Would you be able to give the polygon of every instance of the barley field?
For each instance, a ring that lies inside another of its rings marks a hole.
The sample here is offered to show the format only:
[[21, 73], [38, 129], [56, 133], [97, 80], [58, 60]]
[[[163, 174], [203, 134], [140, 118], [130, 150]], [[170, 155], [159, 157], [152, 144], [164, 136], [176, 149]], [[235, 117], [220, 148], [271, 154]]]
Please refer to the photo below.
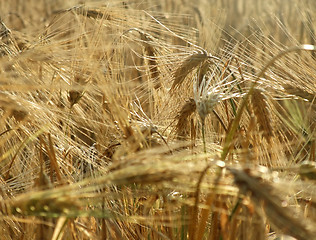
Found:
[[0, 0], [0, 239], [15, 240], [148, 239], [191, 240], [316, 239], [316, 42], [316, 2], [312, 0], [129, 0], [125, 1], [111, 0], [54, 0]]

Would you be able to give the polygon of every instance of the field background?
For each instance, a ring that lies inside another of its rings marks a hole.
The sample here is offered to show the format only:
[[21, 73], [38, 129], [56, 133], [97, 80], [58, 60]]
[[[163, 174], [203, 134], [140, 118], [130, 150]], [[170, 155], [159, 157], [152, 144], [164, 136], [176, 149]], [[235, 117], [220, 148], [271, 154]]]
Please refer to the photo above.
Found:
[[315, 50], [316, 2], [312, 0], [198, 0], [97, 1], [0, 0], [0, 239], [154, 239], [309, 239], [316, 239], [316, 187], [315, 130], [316, 54]]

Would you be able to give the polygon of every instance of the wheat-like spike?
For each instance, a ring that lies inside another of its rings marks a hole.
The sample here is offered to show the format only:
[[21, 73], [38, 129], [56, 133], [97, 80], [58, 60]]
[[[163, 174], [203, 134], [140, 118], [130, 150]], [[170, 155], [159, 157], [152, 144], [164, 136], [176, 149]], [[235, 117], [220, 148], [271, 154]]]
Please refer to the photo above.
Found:
[[11, 95], [4, 93], [0, 92], [0, 109], [1, 109], [7, 113], [9, 117], [14, 117], [17, 121], [21, 121], [26, 118], [29, 114], [28, 110], [21, 104], [14, 99], [9, 96]]
[[287, 84], [288, 85], [284, 85], [283, 87], [287, 93], [300, 97], [309, 101], [310, 102], [311, 102], [315, 101], [316, 95], [314, 94], [309, 93], [309, 92], [298, 87], [295, 87], [291, 85]]
[[265, 73], [274, 63], [277, 60], [288, 53], [300, 51], [316, 51], [316, 46], [307, 44], [303, 44], [305, 45], [301, 45], [286, 49], [286, 50], [282, 51], [276, 55], [272, 58], [270, 60], [262, 69], [257, 75], [255, 80], [251, 85], [250, 89], [243, 99], [237, 112], [235, 118], [230, 126], [230, 129], [227, 134], [222, 154], [221, 159], [224, 160], [228, 154], [229, 152], [230, 145], [232, 140], [235, 135], [239, 125], [239, 123], [245, 108], [255, 89], [261, 77], [263, 77]]
[[82, 13], [86, 16], [90, 18], [96, 19], [100, 19], [111, 20], [111, 17], [107, 14], [105, 14], [99, 11], [95, 10], [86, 10]]
[[298, 239], [315, 239], [316, 234], [314, 229], [312, 228], [313, 224], [305, 219], [304, 220], [304, 216], [300, 216], [292, 210], [292, 208], [282, 206], [284, 202], [281, 198], [273, 193], [273, 189], [274, 189], [272, 185], [263, 181], [263, 179], [258, 176], [254, 176], [249, 173], [249, 169], [235, 169], [229, 167], [228, 170], [233, 174], [235, 182], [241, 191], [245, 194], [250, 194], [250, 198], [257, 208], [257, 209], [261, 209], [261, 204], [265, 204], [263, 210], [271, 223], [275, 228], [279, 229], [284, 233], [294, 237]]
[[71, 12], [88, 17], [94, 19], [100, 19], [111, 20], [111, 18], [108, 14], [104, 14], [104, 12], [99, 11], [101, 10], [88, 9], [81, 5], [79, 6], [72, 7], [64, 10], [61, 10], [55, 11], [52, 13], [57, 14], [61, 14], [67, 12]]
[[268, 105], [267, 98], [264, 94], [262, 90], [255, 88], [251, 97], [251, 101], [254, 113], [256, 117], [260, 130], [263, 131], [263, 136], [269, 143], [271, 140], [272, 135], [273, 137], [273, 128], [271, 122], [271, 116]]
[[313, 161], [305, 161], [303, 162], [302, 162], [299, 168], [299, 174], [302, 179], [307, 179], [316, 180], [316, 163]]
[[154, 86], [155, 88], [159, 88], [161, 85], [161, 83], [159, 81], [159, 77], [158, 64], [156, 60], [155, 53], [156, 51], [152, 43], [154, 43], [154, 37], [147, 33], [137, 28], [133, 28], [126, 31], [128, 32], [132, 31], [136, 31], [140, 34], [141, 38], [143, 44], [148, 57], [148, 60], [150, 75], [153, 81], [155, 81], [155, 85]]
[[78, 74], [74, 77], [74, 81], [72, 85], [73, 89], [69, 90], [68, 95], [68, 100], [70, 104], [70, 108], [74, 105], [78, 103], [81, 98], [83, 97], [84, 91], [82, 91], [83, 85], [85, 84], [85, 80], [84, 77]]
[[141, 38], [144, 42], [145, 51], [149, 57], [148, 59], [149, 67], [149, 72], [150, 70], [152, 81], [153, 79], [156, 83], [154, 87], [158, 89], [161, 85], [158, 78], [159, 77], [158, 64], [155, 58], [155, 49], [150, 42], [153, 42], [153, 39], [149, 34], [145, 33], [140, 33], [141, 37]]
[[198, 101], [197, 111], [198, 111], [200, 118], [204, 121], [207, 115], [212, 112], [215, 105], [223, 99], [224, 94], [220, 93], [217, 93], [213, 94], [206, 94], [205, 96], [201, 97], [200, 101]]
[[204, 77], [208, 71], [210, 66], [210, 62], [209, 61], [205, 61], [201, 66], [198, 71], [197, 82], [198, 80], [198, 87], [200, 88]]
[[11, 30], [5, 25], [1, 18], [0, 19], [0, 39], [2, 39], [6, 38], [11, 34]]
[[195, 112], [196, 108], [196, 104], [194, 99], [190, 98], [183, 106], [176, 118], [178, 122], [177, 121], [176, 130], [178, 138], [183, 138], [189, 133], [188, 129], [189, 123], [189, 119], [191, 115]]
[[174, 80], [171, 90], [173, 90], [182, 84], [188, 74], [199, 65], [209, 58], [206, 52], [202, 52], [204, 53], [197, 53], [193, 54], [184, 60], [182, 64], [175, 70], [174, 75]]
[[[312, 17], [310, 13], [308, 12], [310, 11], [306, 11], [307, 21], [307, 25], [309, 30], [310, 40], [310, 44], [315, 45], [315, 33], [313, 23]], [[315, 51], [312, 51], [311, 54], [313, 57], [314, 59], [316, 54]]]

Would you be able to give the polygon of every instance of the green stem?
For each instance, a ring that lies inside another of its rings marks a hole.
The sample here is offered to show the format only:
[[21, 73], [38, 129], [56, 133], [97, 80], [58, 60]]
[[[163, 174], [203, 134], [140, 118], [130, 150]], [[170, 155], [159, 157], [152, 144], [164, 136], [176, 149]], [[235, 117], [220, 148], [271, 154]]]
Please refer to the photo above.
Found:
[[203, 143], [204, 153], [208, 152], [206, 151], [206, 147], [205, 132], [205, 118], [203, 118], [202, 120], [201, 118], [202, 126], [202, 137]]

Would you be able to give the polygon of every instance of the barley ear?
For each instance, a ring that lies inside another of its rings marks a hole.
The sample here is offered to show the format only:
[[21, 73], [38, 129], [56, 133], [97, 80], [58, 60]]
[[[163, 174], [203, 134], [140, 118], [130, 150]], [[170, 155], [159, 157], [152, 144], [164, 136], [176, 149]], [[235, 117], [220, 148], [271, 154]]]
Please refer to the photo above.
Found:
[[300, 97], [309, 101], [310, 102], [311, 102], [315, 101], [316, 97], [315, 93], [313, 94], [309, 92], [298, 87], [293, 86], [288, 84], [287, 84], [283, 86], [283, 87], [287, 93]]
[[204, 51], [203, 53], [199, 53], [193, 54], [184, 60], [180, 66], [176, 69], [173, 75], [174, 77], [173, 86], [172, 84], [171, 90], [173, 90], [175, 89], [182, 84], [186, 77], [198, 66], [206, 60], [207, 60], [208, 56]]
[[204, 77], [208, 71], [210, 66], [210, 62], [208, 61], [204, 61], [200, 68], [199, 67], [197, 79], [198, 79], [198, 86], [200, 87]]
[[275, 191], [272, 185], [266, 182], [266, 181], [256, 174], [250, 173], [248, 169], [234, 169], [229, 167], [228, 169], [234, 177], [234, 181], [239, 188], [241, 192], [245, 193], [249, 193], [251, 199], [255, 206], [258, 210], [262, 208], [262, 203], [264, 206], [264, 212], [272, 226], [276, 229], [281, 229], [284, 233], [297, 238], [298, 239], [314, 239], [315, 234], [315, 230], [313, 227], [313, 223], [309, 221], [299, 214], [294, 212], [293, 208], [281, 206], [284, 200], [274, 193]]
[[69, 90], [68, 93], [68, 100], [70, 104], [70, 108], [71, 108], [76, 104], [77, 104], [82, 97], [83, 97], [84, 91], [82, 91], [82, 84], [84, 84], [84, 80], [82, 76], [76, 75], [74, 78], [74, 82], [72, 86], [73, 89]]
[[0, 39], [2, 40], [10, 36], [11, 32], [11, 31], [4, 23], [0, 17]]
[[255, 88], [251, 97], [251, 102], [254, 113], [256, 117], [259, 128], [263, 133], [263, 136], [270, 144], [271, 138], [273, 135], [273, 128], [271, 122], [272, 118], [270, 113], [266, 95], [265, 95], [261, 89]]
[[159, 75], [158, 64], [155, 57], [155, 49], [153, 46], [154, 38], [149, 34], [142, 31], [138, 30], [139, 33], [145, 49], [145, 51], [148, 56], [148, 62], [149, 66], [150, 76], [155, 83], [154, 87], [157, 88], [158, 88], [162, 85], [161, 84], [159, 81]]
[[179, 139], [182, 139], [186, 137], [190, 132], [188, 128], [189, 126], [190, 120], [190, 116], [195, 112], [196, 108], [196, 104], [194, 100], [195, 99], [190, 98], [183, 106], [180, 111], [178, 115], [176, 117], [177, 122], [176, 129], [177, 135]]

